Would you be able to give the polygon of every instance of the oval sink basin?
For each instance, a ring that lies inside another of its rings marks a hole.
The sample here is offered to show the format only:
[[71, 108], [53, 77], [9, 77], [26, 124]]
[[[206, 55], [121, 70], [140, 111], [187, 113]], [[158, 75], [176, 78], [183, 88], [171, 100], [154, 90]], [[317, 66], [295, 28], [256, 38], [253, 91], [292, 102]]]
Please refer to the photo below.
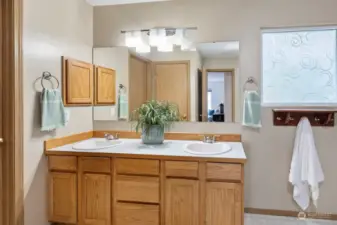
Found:
[[207, 155], [222, 154], [231, 151], [231, 146], [225, 143], [190, 143], [192, 144], [187, 144], [185, 148], [185, 151], [192, 154], [203, 155]]
[[113, 147], [119, 145], [123, 143], [121, 140], [115, 140], [97, 139], [88, 139], [90, 140], [86, 140], [74, 145], [72, 148], [76, 150], [94, 150], [108, 148]]

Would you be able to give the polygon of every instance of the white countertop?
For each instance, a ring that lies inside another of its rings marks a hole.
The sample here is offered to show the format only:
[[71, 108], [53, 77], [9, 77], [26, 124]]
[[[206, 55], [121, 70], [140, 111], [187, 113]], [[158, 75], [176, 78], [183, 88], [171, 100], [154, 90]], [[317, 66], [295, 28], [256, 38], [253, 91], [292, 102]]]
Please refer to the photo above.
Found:
[[[94, 153], [98, 154], [102, 153], [121, 154], [146, 155], [164, 156], [189, 157], [207, 158], [222, 159], [230, 159], [245, 160], [246, 156], [241, 142], [224, 142], [231, 146], [232, 150], [226, 153], [221, 154], [207, 155], [199, 155], [189, 153], [184, 151], [185, 147], [188, 143], [195, 143], [199, 141], [192, 141], [170, 140], [165, 140], [162, 145], [146, 145], [142, 144], [141, 139], [118, 139], [124, 142], [122, 144], [115, 146], [102, 149], [92, 150], [76, 150], [71, 147], [80, 142], [78, 142], [46, 150], [46, 153], [51, 152], [64, 153], [68, 152], [77, 153]], [[95, 140], [99, 138], [91, 138]], [[99, 139], [102, 140], [103, 138]]]

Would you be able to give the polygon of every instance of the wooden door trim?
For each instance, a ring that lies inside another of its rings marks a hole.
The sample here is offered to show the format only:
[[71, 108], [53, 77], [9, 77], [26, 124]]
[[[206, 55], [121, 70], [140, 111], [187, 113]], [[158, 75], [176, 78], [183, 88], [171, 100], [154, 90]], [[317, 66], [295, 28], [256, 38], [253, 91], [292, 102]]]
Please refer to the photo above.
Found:
[[202, 113], [203, 111], [202, 121], [207, 121], [207, 114], [208, 116], [207, 109], [207, 91], [208, 87], [207, 78], [209, 72], [224, 72], [224, 73], [228, 72], [232, 73], [232, 122], [235, 122], [235, 111], [236, 113], [235, 106], [236, 108], [235, 99], [235, 95], [236, 91], [235, 84], [235, 77], [236, 79], [235, 72], [235, 68], [229, 68], [225, 69], [207, 69], [203, 70], [203, 75], [202, 73], [203, 79], [202, 77], [203, 83], [202, 103]]
[[0, 35], [0, 41], [2, 42], [0, 70], [2, 85], [2, 122], [3, 120], [1, 133], [3, 140], [1, 144], [2, 175], [2, 187], [0, 191], [3, 198], [3, 206], [1, 210], [0, 224], [5, 225], [23, 225], [24, 221], [23, 211], [24, 207], [23, 201], [24, 197], [23, 186], [23, 107], [22, 58], [22, 28], [23, 4], [22, 0], [2, 0], [0, 3], [0, 20], [1, 24]]
[[134, 54], [135, 53], [130, 53], [130, 58], [134, 58], [141, 61], [145, 63], [151, 63], [152, 61], [148, 59], [147, 59], [144, 57]]
[[[152, 85], [153, 84], [149, 85], [148, 81], [152, 82], [152, 77], [153, 79], [152, 72], [152, 61], [144, 58], [133, 53], [129, 53], [129, 69], [128, 67], [129, 71], [128, 87], [130, 88], [131, 86], [131, 81], [130, 77], [131, 71], [131, 60], [132, 58], [136, 60], [140, 61], [146, 64], [146, 74], [145, 79], [146, 87], [145, 85], [146, 96], [147, 100], [153, 99], [151, 98], [152, 92]], [[128, 93], [128, 106], [130, 111], [130, 102], [132, 102], [131, 99], [131, 94], [129, 90]], [[129, 115], [132, 115], [132, 113], [133, 112], [129, 111]], [[149, 73], [150, 71], [150, 75]]]
[[[179, 60], [177, 61], [156, 61], [152, 63], [153, 67], [152, 67], [154, 72], [157, 65], [179, 64], [185, 64], [187, 67], [187, 94], [187, 106], [188, 104], [187, 111], [187, 121], [190, 121], [191, 117], [191, 105], [190, 101], [191, 97], [190, 95], [191, 95], [190, 70], [190, 60]], [[153, 75], [156, 76], [156, 74]]]
[[[153, 91], [153, 62], [150, 60], [138, 55], [134, 53], [130, 53], [130, 59], [133, 58], [137, 60], [141, 61], [146, 64], [146, 78], [145, 76], [146, 82], [146, 96], [147, 100], [151, 100], [152, 99], [154, 94]], [[131, 80], [129, 78], [129, 87], [130, 85]], [[130, 64], [130, 69], [131, 67], [131, 63]], [[129, 97], [129, 101], [130, 103], [130, 99]], [[131, 60], [129, 61], [130, 63], [131, 61]]]

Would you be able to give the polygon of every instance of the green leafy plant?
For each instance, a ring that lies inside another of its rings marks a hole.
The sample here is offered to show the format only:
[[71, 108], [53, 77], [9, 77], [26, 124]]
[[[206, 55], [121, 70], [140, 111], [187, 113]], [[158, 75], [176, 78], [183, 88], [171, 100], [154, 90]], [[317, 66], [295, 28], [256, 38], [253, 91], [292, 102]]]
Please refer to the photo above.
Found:
[[143, 104], [137, 109], [132, 112], [131, 120], [135, 121], [136, 125], [134, 126], [137, 133], [139, 129], [149, 131], [149, 127], [156, 125], [160, 126], [167, 129], [171, 126], [174, 121], [179, 121], [179, 114], [178, 105], [164, 101], [151, 100]]

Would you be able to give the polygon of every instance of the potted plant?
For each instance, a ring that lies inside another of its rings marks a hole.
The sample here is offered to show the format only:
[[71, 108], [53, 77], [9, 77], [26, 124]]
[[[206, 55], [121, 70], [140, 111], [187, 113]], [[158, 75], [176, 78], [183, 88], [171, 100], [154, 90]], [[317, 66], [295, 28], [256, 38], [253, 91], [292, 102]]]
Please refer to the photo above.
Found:
[[162, 144], [164, 140], [164, 130], [169, 129], [173, 122], [179, 121], [179, 111], [177, 105], [166, 101], [151, 100], [143, 104], [137, 109], [132, 113], [132, 120], [136, 121], [135, 129], [137, 133], [140, 129], [142, 133], [141, 137], [144, 144]]

